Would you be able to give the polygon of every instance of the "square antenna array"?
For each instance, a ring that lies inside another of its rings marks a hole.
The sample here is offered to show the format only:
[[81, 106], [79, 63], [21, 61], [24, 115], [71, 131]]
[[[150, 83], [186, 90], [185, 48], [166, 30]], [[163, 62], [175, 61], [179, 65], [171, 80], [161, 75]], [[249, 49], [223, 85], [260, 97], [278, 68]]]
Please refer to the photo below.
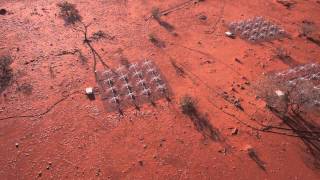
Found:
[[300, 65], [290, 69], [276, 73], [273, 78], [273, 79], [277, 79], [280, 82], [285, 82], [289, 84], [294, 86], [298, 84], [298, 83], [302, 81], [306, 81], [310, 82], [315, 85], [314, 89], [320, 89], [320, 64], [314, 63], [310, 64], [308, 64]]
[[131, 107], [135, 107], [136, 109], [140, 109], [139, 105], [150, 102], [148, 103], [154, 104], [157, 100], [165, 98], [165, 99], [169, 100], [170, 98], [171, 91], [167, 85], [166, 81], [164, 77], [157, 67], [151, 60], [146, 60], [142, 62], [137, 62], [132, 64], [128, 67], [122, 66], [114, 70], [106, 70], [102, 72], [98, 72], [98, 76], [99, 84], [102, 94], [102, 98], [108, 112], [117, 111], [122, 112], [123, 109]]
[[271, 22], [266, 20], [262, 17], [256, 17], [254, 18], [241, 21], [231, 22], [229, 25], [229, 31], [234, 34], [241, 37], [243, 39], [253, 43], [260, 42], [272, 41], [273, 40], [282, 38], [286, 36], [286, 32], [281, 28]]

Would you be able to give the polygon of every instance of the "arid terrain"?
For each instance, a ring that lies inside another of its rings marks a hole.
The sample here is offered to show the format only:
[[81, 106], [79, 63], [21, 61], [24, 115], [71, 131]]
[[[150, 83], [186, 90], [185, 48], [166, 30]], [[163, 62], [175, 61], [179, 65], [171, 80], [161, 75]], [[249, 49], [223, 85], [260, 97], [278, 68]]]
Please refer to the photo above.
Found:
[[[320, 63], [320, 0], [109, 0], [68, 0], [76, 10], [63, 14], [61, 0], [0, 0], [0, 42], [1, 74], [0, 101], [0, 179], [162, 179], [298, 179], [307, 180], [320, 179], [320, 112], [303, 113], [296, 119], [272, 110], [264, 98], [260, 98], [261, 80], [268, 74], [290, 69], [303, 64]], [[154, 106], [145, 102], [139, 109], [125, 108], [122, 114], [107, 111], [101, 95], [101, 90], [95, 77], [95, 71], [102, 71], [106, 68], [116, 68], [120, 65], [127, 65], [145, 59], [151, 59], [161, 72], [171, 92], [170, 100], [159, 99]], [[252, 43], [237, 37], [227, 37], [228, 24], [234, 21], [257, 17], [258, 15], [282, 27], [288, 35], [278, 40], [256, 43]], [[95, 99], [88, 98], [84, 91], [88, 87], [94, 87]], [[65, 19], [71, 13], [76, 13], [75, 19]]]

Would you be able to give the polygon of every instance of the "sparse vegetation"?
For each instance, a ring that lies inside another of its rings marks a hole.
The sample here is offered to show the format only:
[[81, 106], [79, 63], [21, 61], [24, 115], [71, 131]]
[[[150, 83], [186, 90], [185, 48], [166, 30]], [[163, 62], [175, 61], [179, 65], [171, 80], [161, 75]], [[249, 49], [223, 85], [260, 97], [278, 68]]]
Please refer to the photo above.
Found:
[[224, 93], [220, 95], [227, 101], [232, 104], [238, 109], [242, 111], [244, 111], [244, 108], [242, 107], [240, 99], [239, 99], [233, 95], [230, 95], [226, 92], [224, 92]]
[[262, 170], [266, 171], [265, 162], [261, 160], [257, 153], [255, 149], [251, 147], [249, 147], [246, 149], [249, 156]]
[[92, 34], [91, 39], [94, 40], [98, 41], [98, 40], [106, 38], [106, 34], [102, 31], [100, 31], [102, 30], [98, 31]]
[[66, 2], [58, 3], [57, 5], [60, 9], [60, 17], [64, 19], [65, 23], [65, 25], [72, 25], [78, 23], [76, 22], [81, 22], [82, 18], [78, 10], [77, 10], [75, 5], [65, 1]]
[[318, 46], [320, 46], [320, 39], [318, 38], [313, 37], [315, 36], [308, 36], [307, 39], [312, 42]]
[[49, 72], [51, 79], [54, 79], [55, 78], [55, 74], [53, 66], [50, 65], [49, 68]]
[[83, 54], [81, 50], [79, 50], [78, 53], [78, 57], [82, 65], [86, 65], [88, 62], [88, 58], [85, 56]]
[[58, 56], [70, 55], [74, 55], [78, 54], [78, 58], [80, 61], [82, 65], [86, 65], [88, 61], [87, 57], [83, 55], [82, 51], [80, 51], [82, 50], [77, 48], [70, 51], [66, 50], [64, 50], [61, 52], [55, 55]]
[[169, 32], [176, 36], [177, 34], [173, 32], [175, 30], [174, 26], [165, 21], [161, 19], [162, 14], [159, 9], [160, 8], [153, 8], [151, 13], [153, 18], [157, 21], [160, 26], [161, 26]]
[[[97, 60], [99, 60], [106, 69], [109, 69], [109, 66], [105, 63], [100, 55], [92, 45], [91, 42], [93, 40], [98, 40], [104, 38], [108, 37], [107, 36], [103, 31], [99, 31], [95, 33], [90, 37], [88, 34], [88, 29], [91, 25], [91, 23], [86, 24], [82, 22], [82, 21], [82, 18], [78, 10], [77, 10], [75, 5], [65, 1], [66, 2], [58, 3], [57, 6], [60, 7], [60, 17], [64, 18], [65, 24], [66, 25], [74, 25], [78, 22], [81, 22], [75, 26], [72, 27], [76, 30], [83, 33], [83, 43], [87, 45], [91, 52], [93, 56], [93, 72], [95, 76], [96, 81], [97, 79]], [[85, 64], [87, 59], [86, 58], [86, 57], [82, 55], [81, 51], [77, 50], [73, 51], [75, 52], [71, 52], [71, 54], [79, 53], [79, 57], [82, 63]], [[111, 39], [115, 38], [110, 36], [111, 38], [109, 39]]]
[[197, 107], [197, 103], [191, 96], [187, 95], [184, 95], [180, 100], [180, 107], [183, 113], [185, 114], [190, 118], [198, 132], [200, 132], [205, 138], [209, 138], [214, 141], [223, 141], [218, 130], [219, 129], [214, 128], [208, 119], [206, 115], [202, 115], [198, 110]]
[[297, 3], [293, 0], [277, 0], [277, 2], [281, 4], [287, 8], [288, 9], [290, 9]]
[[186, 95], [182, 97], [180, 101], [180, 107], [183, 113], [189, 116], [195, 115], [197, 112], [196, 106], [196, 102], [191, 96], [187, 95]]
[[151, 12], [152, 16], [155, 20], [160, 20], [161, 15], [162, 15], [159, 8], [153, 8]]
[[124, 57], [126, 56], [121, 55], [120, 58], [120, 64], [128, 68], [129, 68], [131, 64], [128, 59], [129, 58]]
[[7, 10], [5, 9], [0, 9], [0, 15], [6, 15], [7, 14]]
[[11, 67], [10, 66], [12, 63], [13, 62], [11, 57], [9, 56], [1, 56], [0, 59], [0, 94], [11, 84], [13, 77], [13, 71]]
[[17, 87], [17, 91], [21, 92], [26, 95], [31, 95], [33, 90], [33, 86], [30, 84], [28, 83], [24, 83], [22, 84]]
[[294, 60], [291, 56], [289, 51], [282, 47], [279, 47], [275, 49], [275, 53], [274, 57], [279, 59], [284, 63], [290, 66], [297, 66], [299, 63]]
[[172, 58], [170, 61], [172, 66], [173, 66], [176, 72], [176, 74], [182, 77], [184, 77], [185, 73], [184, 69], [177, 64]]
[[315, 25], [314, 22], [308, 21], [309, 20], [304, 20], [303, 22], [302, 20], [301, 29], [300, 36], [308, 36], [313, 33], [315, 29]]
[[166, 47], [165, 42], [164, 42], [156, 37], [154, 34], [149, 34], [149, 41], [157, 47], [160, 48], [165, 48]]
[[275, 52], [275, 56], [280, 59], [283, 60], [290, 59], [291, 57], [289, 52], [285, 49], [281, 47], [280, 47], [276, 49]]
[[100, 30], [92, 34], [91, 39], [94, 40], [98, 41], [99, 40], [104, 39], [113, 40], [114, 38], [114, 36], [110, 36], [110, 35]]
[[299, 36], [302, 37], [306, 37], [306, 39], [315, 44], [318, 46], [320, 46], [320, 41], [319, 37], [313, 32], [317, 32], [317, 28], [314, 22], [306, 20], [302, 21], [301, 27], [301, 31]]

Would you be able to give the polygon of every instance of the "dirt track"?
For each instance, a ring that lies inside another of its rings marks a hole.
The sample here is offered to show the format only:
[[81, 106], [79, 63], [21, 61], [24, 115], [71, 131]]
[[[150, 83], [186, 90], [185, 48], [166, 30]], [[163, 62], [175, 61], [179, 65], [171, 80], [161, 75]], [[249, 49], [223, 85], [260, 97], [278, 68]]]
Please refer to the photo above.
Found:
[[[0, 0], [0, 9], [5, 8], [8, 12], [0, 17], [0, 55], [10, 54], [13, 59], [12, 67], [15, 81], [0, 94], [0, 179], [33, 179], [37, 178], [52, 179], [309, 179], [320, 179], [319, 169], [314, 164], [318, 157], [312, 156], [303, 142], [299, 138], [257, 131], [245, 125], [241, 121], [257, 128], [255, 121], [286, 127], [281, 121], [268, 110], [262, 100], [256, 99], [254, 84], [264, 73], [285, 69], [291, 66], [274, 57], [274, 52], [277, 47], [282, 47], [290, 51], [292, 58], [299, 64], [314, 62], [320, 63], [320, 46], [300, 35], [302, 21], [314, 22], [316, 28], [320, 26], [320, 2], [315, 0], [299, 1], [289, 9], [274, 0], [208, 0], [201, 2], [192, 1], [182, 5], [183, 0], [152, 1], [142, 0], [131, 1], [123, 0], [73, 1], [80, 13], [85, 24], [93, 23], [88, 27], [88, 35], [100, 30], [111, 36], [91, 43], [110, 67], [117, 67], [124, 59], [133, 62], [145, 57], [151, 58], [161, 70], [173, 92], [173, 102], [159, 101], [156, 107], [145, 104], [138, 113], [135, 109], [126, 109], [123, 118], [116, 113], [107, 113], [98, 94], [95, 101], [91, 101], [82, 93], [87, 86], [97, 86], [93, 71], [93, 58], [89, 48], [83, 42], [83, 33], [64, 25], [64, 21], [60, 18], [56, 0]], [[252, 44], [238, 38], [234, 39], [225, 37], [226, 24], [235, 20], [251, 18], [257, 16], [262, 16], [280, 25], [290, 34], [290, 38], [261, 44]], [[179, 108], [179, 98], [186, 94], [196, 97], [200, 113], [209, 121], [218, 138], [207, 137], [206, 130], [198, 130], [190, 118], [182, 114]], [[171, 25], [173, 29], [163, 27], [150, 15], [154, 7], [168, 13], [160, 18]], [[240, 99], [244, 112], [240, 110], [221, 96], [223, 94]], [[165, 44], [159, 48], [149, 42], [150, 35], [155, 36]], [[265, 170], [248, 153], [248, 147], [253, 147]], [[172, 61], [183, 70], [182, 74], [173, 66]], [[25, 117], [4, 119], [4, 117], [21, 116]], [[98, 62], [97, 70], [104, 69]], [[86, 58], [81, 60], [78, 51]], [[236, 127], [237, 134], [231, 135]], [[312, 35], [319, 40], [319, 34]], [[40, 115], [32, 118], [28, 115]]]

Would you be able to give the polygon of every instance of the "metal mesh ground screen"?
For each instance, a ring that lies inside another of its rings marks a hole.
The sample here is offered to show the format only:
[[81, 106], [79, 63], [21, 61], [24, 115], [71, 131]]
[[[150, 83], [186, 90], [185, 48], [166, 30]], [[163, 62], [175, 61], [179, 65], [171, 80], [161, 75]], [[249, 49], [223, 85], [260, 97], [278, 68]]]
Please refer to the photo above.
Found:
[[261, 42], [270, 41], [278, 39], [280, 39], [286, 36], [286, 32], [282, 28], [275, 24], [267, 20], [262, 17], [254, 17], [256, 18], [239, 21], [231, 22], [229, 25], [229, 31], [236, 35], [241, 37], [241, 38], [250, 42]]
[[99, 86], [104, 104], [108, 112], [117, 111], [122, 112], [124, 109], [132, 107], [139, 109], [142, 104], [147, 103], [154, 105], [157, 100], [161, 99], [165, 99], [170, 100], [170, 96], [171, 92], [164, 77], [157, 66], [150, 60], [145, 60], [145, 61], [133, 63], [128, 66], [121, 66], [116, 69], [109, 69], [98, 73], [98, 78]]

